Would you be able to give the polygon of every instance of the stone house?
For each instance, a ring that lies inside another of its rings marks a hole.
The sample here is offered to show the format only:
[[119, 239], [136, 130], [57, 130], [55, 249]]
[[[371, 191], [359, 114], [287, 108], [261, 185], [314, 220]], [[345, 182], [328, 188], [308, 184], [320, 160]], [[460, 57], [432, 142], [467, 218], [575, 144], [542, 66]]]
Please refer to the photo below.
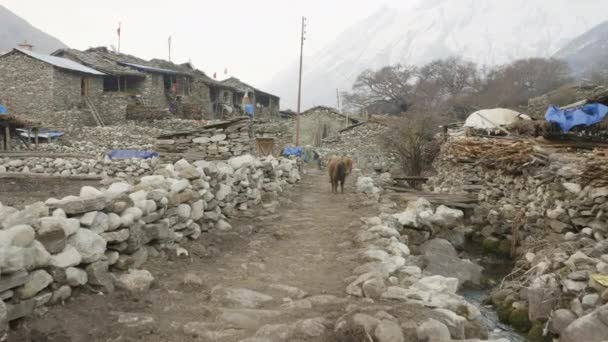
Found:
[[221, 81], [222, 84], [232, 87], [234, 89], [233, 102], [233, 106], [239, 111], [244, 112], [244, 97], [247, 95], [249, 102], [255, 105], [256, 109], [256, 117], [263, 118], [279, 118], [280, 102], [280, 98], [277, 96], [260, 90], [234, 77]]
[[301, 140], [303, 145], [321, 146], [322, 140], [338, 134], [340, 130], [360, 122], [359, 119], [349, 116], [344, 115], [334, 108], [321, 106], [317, 106], [307, 110], [301, 114]]
[[0, 99], [8, 108], [11, 113], [19, 115], [26, 115], [39, 120], [44, 124], [54, 126], [60, 123], [64, 125], [75, 125], [94, 124], [94, 119], [91, 114], [86, 112], [87, 100], [100, 96], [103, 92], [103, 81], [104, 73], [67, 59], [37, 53], [21, 49], [14, 49], [0, 57]]

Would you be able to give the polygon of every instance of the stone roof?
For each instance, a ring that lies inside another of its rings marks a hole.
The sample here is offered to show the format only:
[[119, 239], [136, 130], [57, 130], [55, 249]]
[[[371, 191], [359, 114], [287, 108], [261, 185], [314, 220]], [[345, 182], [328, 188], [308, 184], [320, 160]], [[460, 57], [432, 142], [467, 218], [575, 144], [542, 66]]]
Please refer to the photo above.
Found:
[[113, 76], [144, 76], [144, 74], [129, 67], [118, 64], [115, 60], [107, 58], [105, 52], [91, 49], [92, 50], [82, 51], [74, 49], [61, 49], [53, 52], [52, 56], [56, 56], [63, 57], [77, 60], [80, 63]]
[[[51, 65], [55, 67], [67, 70], [94, 75], [102, 76], [104, 73], [88, 67], [68, 59], [49, 55], [41, 54], [26, 50], [16, 48], [11, 52], [9, 54], [14, 53], [21, 53], [33, 58], [41, 61]], [[8, 55], [7, 53], [4, 56]]]
[[254, 87], [242, 81], [235, 77], [231, 77], [227, 79], [222, 81], [220, 83], [230, 86], [234, 88], [238, 91], [243, 93], [247, 92], [251, 92], [266, 95], [272, 97], [279, 98], [278, 96], [265, 92]]

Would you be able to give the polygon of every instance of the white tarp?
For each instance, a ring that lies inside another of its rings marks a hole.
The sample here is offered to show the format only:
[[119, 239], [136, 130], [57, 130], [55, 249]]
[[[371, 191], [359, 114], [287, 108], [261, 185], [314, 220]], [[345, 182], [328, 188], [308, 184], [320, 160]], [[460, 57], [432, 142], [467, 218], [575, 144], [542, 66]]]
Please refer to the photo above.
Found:
[[495, 109], [488, 109], [475, 112], [466, 119], [464, 126], [479, 129], [492, 129], [501, 126], [509, 125], [515, 122], [523, 119], [530, 120], [530, 117], [524, 114], [521, 114], [513, 110], [502, 108], [497, 108]]

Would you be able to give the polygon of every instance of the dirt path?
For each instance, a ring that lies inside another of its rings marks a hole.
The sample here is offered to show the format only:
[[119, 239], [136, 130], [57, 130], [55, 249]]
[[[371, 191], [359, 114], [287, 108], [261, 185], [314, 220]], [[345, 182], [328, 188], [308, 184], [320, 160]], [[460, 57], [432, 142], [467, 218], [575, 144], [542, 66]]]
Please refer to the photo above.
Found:
[[303, 181], [289, 192], [274, 213], [263, 210], [232, 220], [233, 231], [226, 233], [205, 234], [200, 240], [186, 245], [190, 257], [163, 254], [151, 259], [142, 267], [152, 272], [156, 279], [154, 287], [144, 294], [136, 295], [118, 291], [108, 295], [95, 294], [90, 290], [79, 291], [63, 306], [52, 307], [43, 317], [29, 319], [20, 324], [13, 339], [17, 341], [178, 341], [324, 341], [328, 339], [335, 319], [344, 313], [344, 307], [350, 303], [344, 293], [344, 279], [349, 276], [354, 265], [355, 252], [351, 243], [353, 233], [348, 224], [360, 217], [374, 213], [372, 208], [351, 209], [360, 199], [353, 191], [352, 178], [345, 195], [330, 194], [325, 176], [317, 171], [309, 172]]

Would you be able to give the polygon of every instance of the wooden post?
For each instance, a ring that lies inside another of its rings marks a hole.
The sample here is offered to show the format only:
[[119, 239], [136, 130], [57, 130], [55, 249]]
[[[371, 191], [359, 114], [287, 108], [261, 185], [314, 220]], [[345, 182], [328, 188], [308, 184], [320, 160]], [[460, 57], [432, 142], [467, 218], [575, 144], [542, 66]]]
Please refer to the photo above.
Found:
[[35, 138], [35, 142], [36, 150], [38, 149], [39, 139], [39, 130], [37, 126], [34, 130]]
[[7, 126], [5, 128], [5, 148], [6, 150], [10, 150], [10, 128], [11, 127]]

